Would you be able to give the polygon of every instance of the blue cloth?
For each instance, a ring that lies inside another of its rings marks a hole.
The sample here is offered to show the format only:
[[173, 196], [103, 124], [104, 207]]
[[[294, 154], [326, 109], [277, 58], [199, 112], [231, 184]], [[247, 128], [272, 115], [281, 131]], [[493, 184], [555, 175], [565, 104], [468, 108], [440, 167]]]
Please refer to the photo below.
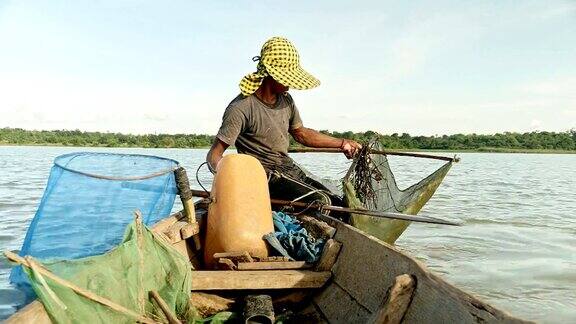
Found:
[[288, 257], [292, 260], [305, 261], [309, 263], [315, 263], [319, 258], [325, 243], [323, 239], [315, 239], [308, 234], [306, 230], [297, 219], [282, 212], [273, 212], [273, 219], [275, 232], [265, 235], [264, 238], [270, 245], [282, 255]]

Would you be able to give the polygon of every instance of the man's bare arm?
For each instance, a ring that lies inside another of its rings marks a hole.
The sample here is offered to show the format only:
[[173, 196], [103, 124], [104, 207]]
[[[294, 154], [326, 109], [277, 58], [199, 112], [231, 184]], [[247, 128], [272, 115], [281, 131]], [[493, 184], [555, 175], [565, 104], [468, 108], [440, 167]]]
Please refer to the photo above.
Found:
[[319, 148], [340, 148], [348, 158], [354, 157], [362, 146], [355, 141], [346, 139], [341, 139], [330, 136], [309, 128], [301, 127], [296, 129], [290, 130], [290, 133], [297, 142], [305, 146]]
[[222, 158], [224, 151], [230, 146], [217, 138], [215, 138], [215, 139], [208, 153], [207, 152], [206, 161], [208, 162], [208, 166], [211, 172], [214, 174], [218, 163]]

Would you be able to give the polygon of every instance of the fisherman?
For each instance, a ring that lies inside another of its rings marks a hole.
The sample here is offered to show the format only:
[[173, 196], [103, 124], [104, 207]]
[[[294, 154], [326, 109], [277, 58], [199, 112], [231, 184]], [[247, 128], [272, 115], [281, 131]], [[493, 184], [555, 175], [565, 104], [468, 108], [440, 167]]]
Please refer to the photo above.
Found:
[[291, 42], [281, 37], [273, 37], [264, 43], [259, 56], [254, 57], [253, 61], [258, 62], [256, 72], [246, 75], [239, 83], [241, 93], [227, 106], [222, 119], [222, 124], [207, 155], [208, 166], [213, 173], [225, 150], [234, 143], [239, 153], [251, 155], [260, 161], [268, 175], [271, 198], [291, 199], [300, 194], [318, 189], [327, 189], [323, 184], [307, 175], [287, 154], [291, 135], [295, 141], [305, 146], [319, 148], [340, 148], [347, 158], [352, 158], [361, 148], [360, 144], [352, 140], [336, 138], [305, 127], [293, 99], [287, 91], [291, 88], [303, 90], [317, 87], [321, 82], [300, 67], [299, 53]]

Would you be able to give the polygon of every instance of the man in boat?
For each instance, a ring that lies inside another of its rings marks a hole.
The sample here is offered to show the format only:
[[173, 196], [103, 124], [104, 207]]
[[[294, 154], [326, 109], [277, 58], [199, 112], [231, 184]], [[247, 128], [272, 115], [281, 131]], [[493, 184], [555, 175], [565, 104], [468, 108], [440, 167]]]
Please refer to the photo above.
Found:
[[263, 44], [260, 56], [253, 57], [253, 61], [258, 62], [256, 72], [246, 75], [239, 83], [241, 93], [227, 106], [222, 119], [222, 123], [215, 140], [207, 155], [208, 167], [215, 173], [216, 167], [224, 152], [231, 145], [235, 144], [239, 153], [251, 155], [259, 160], [268, 174], [271, 197], [276, 198], [292, 199], [318, 189], [328, 191], [324, 185], [308, 176], [287, 154], [291, 135], [297, 142], [305, 146], [319, 148], [340, 148], [347, 158], [352, 158], [362, 146], [356, 141], [329, 136], [304, 126], [294, 100], [287, 91], [291, 88], [303, 90], [317, 87], [321, 82], [300, 67], [298, 52], [291, 42], [282, 37], [273, 37]]

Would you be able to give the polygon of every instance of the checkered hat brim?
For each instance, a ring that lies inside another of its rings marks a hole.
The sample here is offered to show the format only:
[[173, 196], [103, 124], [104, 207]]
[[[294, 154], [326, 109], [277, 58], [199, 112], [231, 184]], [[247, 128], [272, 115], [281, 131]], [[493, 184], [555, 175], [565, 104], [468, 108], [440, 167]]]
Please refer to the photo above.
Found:
[[299, 55], [296, 49], [287, 39], [279, 37], [273, 37], [264, 44], [261, 51], [261, 56], [258, 58], [259, 62], [257, 68], [257, 72], [246, 75], [241, 81], [239, 85], [243, 95], [248, 96], [255, 92], [260, 86], [264, 78], [269, 75], [283, 85], [292, 88], [301, 90], [314, 88], [320, 85], [320, 81], [307, 72], [300, 66]]

